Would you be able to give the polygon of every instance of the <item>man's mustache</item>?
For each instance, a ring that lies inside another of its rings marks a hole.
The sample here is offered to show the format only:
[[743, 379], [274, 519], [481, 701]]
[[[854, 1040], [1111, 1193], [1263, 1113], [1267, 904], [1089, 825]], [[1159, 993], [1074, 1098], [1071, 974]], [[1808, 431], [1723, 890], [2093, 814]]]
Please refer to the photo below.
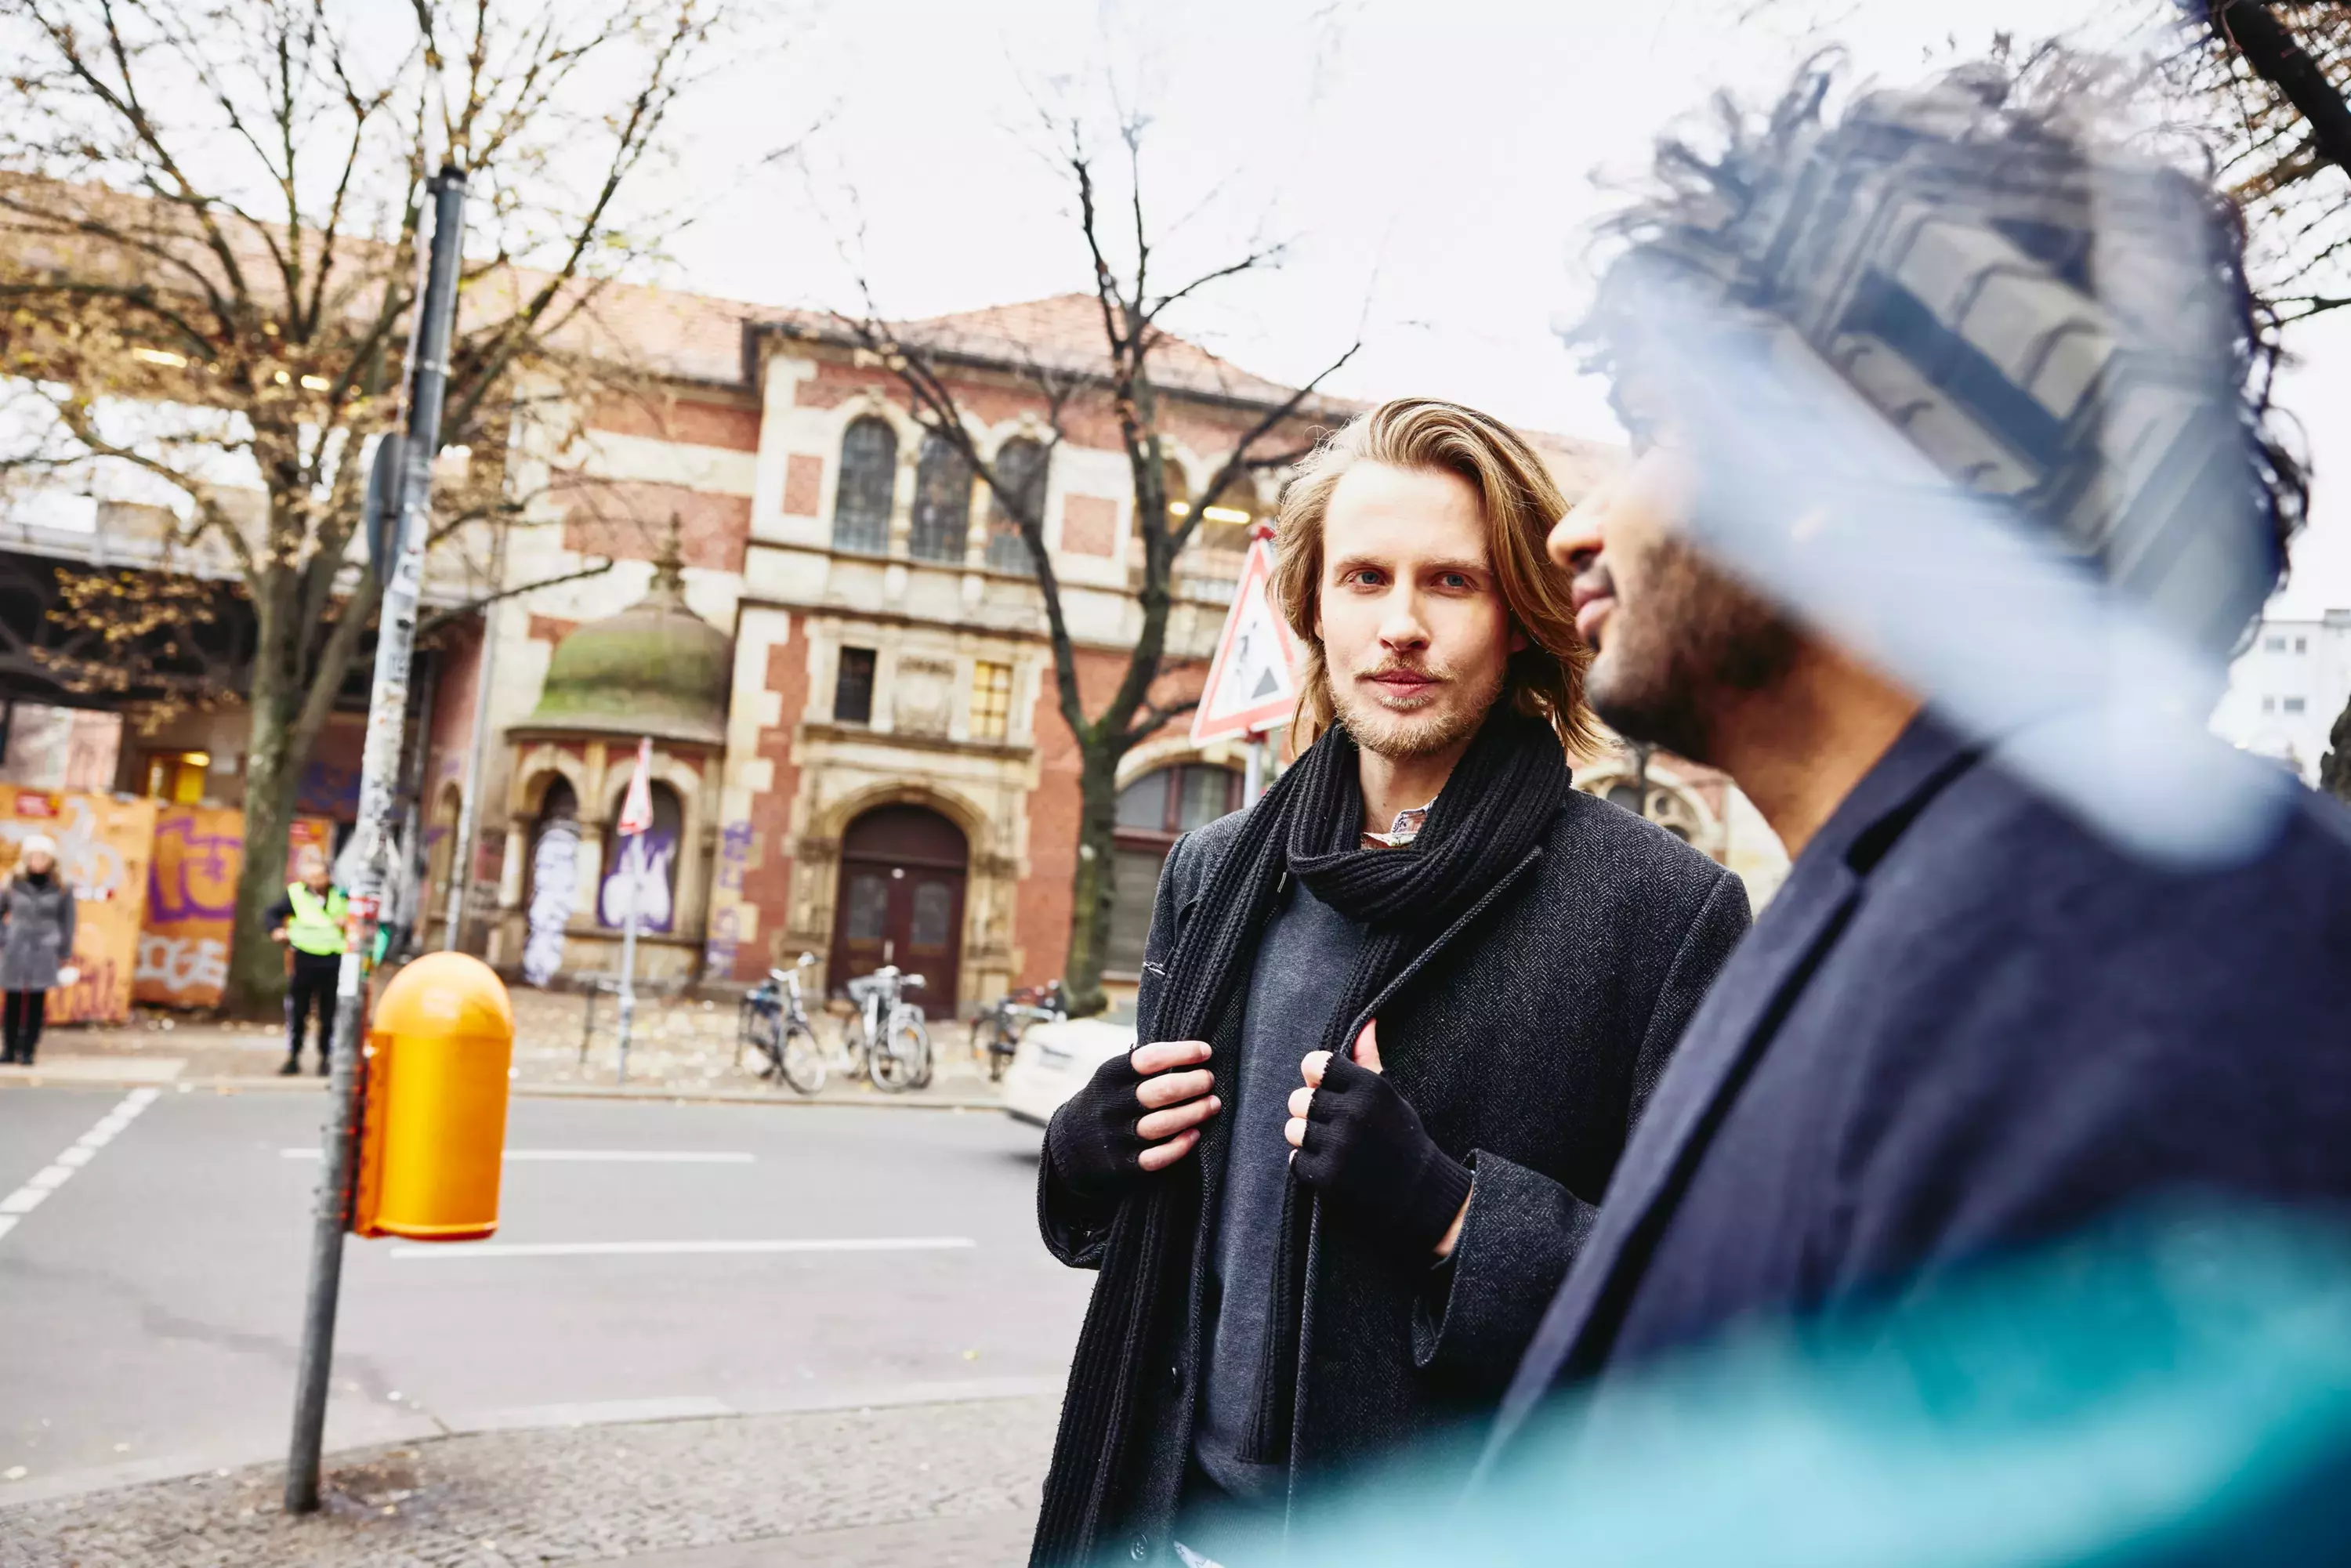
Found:
[[1604, 558], [1596, 556], [1584, 569], [1574, 576], [1571, 582], [1571, 613], [1579, 613], [1584, 605], [1596, 599], [1616, 597], [1615, 585]]

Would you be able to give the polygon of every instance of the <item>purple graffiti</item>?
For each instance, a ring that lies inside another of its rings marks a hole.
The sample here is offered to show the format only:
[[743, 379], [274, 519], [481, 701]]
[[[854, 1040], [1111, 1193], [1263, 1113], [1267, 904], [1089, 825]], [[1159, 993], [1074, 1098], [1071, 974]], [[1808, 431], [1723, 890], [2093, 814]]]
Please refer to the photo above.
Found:
[[193, 814], [166, 814], [156, 829], [150, 874], [148, 924], [160, 925], [186, 921], [228, 919], [234, 915], [235, 882], [242, 857], [243, 839], [240, 831], [198, 833]]

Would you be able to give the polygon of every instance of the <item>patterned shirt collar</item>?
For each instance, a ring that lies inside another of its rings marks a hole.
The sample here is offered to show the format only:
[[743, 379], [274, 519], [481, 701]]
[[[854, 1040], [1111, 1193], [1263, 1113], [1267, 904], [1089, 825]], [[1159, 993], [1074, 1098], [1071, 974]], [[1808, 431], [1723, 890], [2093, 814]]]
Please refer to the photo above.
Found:
[[1421, 806], [1398, 811], [1387, 833], [1365, 831], [1363, 836], [1366, 843], [1387, 848], [1403, 847], [1411, 843], [1420, 831], [1433, 805], [1433, 800]]

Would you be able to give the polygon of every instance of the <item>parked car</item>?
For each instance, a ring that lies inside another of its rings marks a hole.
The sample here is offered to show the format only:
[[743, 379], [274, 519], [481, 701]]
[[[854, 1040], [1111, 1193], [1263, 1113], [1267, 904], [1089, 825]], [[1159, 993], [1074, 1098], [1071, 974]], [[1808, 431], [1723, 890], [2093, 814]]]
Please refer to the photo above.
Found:
[[1135, 1015], [1131, 1004], [1090, 1017], [1037, 1023], [1026, 1030], [1002, 1079], [1003, 1104], [1008, 1113], [1017, 1120], [1042, 1127], [1060, 1106], [1087, 1082], [1102, 1061], [1131, 1051], [1136, 1042]]

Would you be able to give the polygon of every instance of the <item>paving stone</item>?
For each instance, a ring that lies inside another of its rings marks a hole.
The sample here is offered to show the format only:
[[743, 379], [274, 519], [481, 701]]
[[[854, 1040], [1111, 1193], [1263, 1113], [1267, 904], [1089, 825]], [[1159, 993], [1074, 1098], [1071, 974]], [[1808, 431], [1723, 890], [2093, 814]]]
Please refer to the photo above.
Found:
[[1019, 1563], [1024, 1556], [1053, 1435], [1057, 1401], [1035, 1396], [935, 1405], [469, 1435], [331, 1455], [319, 1513], [290, 1518], [281, 1509], [282, 1471], [275, 1465], [0, 1509], [0, 1568], [495, 1568], [497, 1564], [601, 1563], [624, 1559], [642, 1568], [747, 1568], [752, 1565]]

